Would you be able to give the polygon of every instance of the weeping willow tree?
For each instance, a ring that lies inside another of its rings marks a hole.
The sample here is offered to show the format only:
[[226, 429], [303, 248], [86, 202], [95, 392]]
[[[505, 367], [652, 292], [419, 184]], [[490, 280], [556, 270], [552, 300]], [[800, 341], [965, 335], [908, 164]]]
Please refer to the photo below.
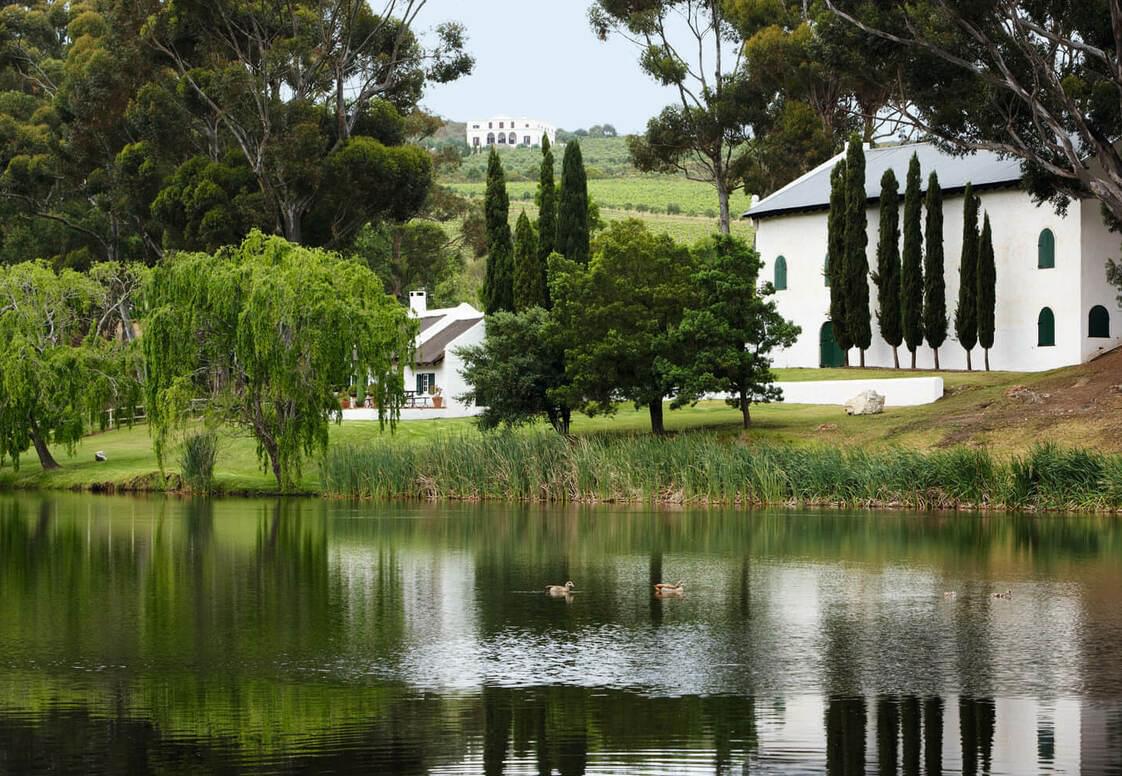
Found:
[[129, 275], [140, 285], [143, 272], [129, 265], [96, 266], [88, 276], [67, 269], [57, 274], [42, 262], [28, 262], [0, 268], [0, 463], [9, 458], [17, 468], [22, 453], [33, 447], [44, 470], [60, 468], [50, 446], [61, 446], [71, 454], [79, 440], [93, 428], [103, 427], [108, 409], [134, 409], [140, 397], [139, 380], [143, 374], [137, 349], [129, 344], [121, 323], [128, 320], [131, 296], [107, 281]]
[[192, 400], [204, 399], [207, 422], [234, 427], [255, 437], [261, 467], [272, 473], [280, 490], [290, 489], [299, 478], [304, 458], [326, 449], [329, 421], [342, 419], [336, 391], [352, 388], [375, 399], [382, 423], [397, 421], [404, 398], [403, 357], [410, 353], [416, 326], [386, 292], [379, 278], [365, 266], [253, 231], [240, 246], [223, 249], [217, 255], [179, 254], [166, 261], [155, 271], [148, 299], [151, 308], [143, 341], [148, 370], [147, 403], [154, 446], [162, 467], [169, 437], [192, 415]]

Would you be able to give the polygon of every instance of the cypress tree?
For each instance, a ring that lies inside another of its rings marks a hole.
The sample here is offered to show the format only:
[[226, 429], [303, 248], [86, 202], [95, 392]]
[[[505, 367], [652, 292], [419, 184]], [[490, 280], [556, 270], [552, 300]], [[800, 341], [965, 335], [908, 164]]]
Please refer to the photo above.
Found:
[[911, 369], [916, 369], [916, 349], [922, 344], [924, 335], [924, 277], [921, 222], [922, 211], [921, 172], [918, 156], [913, 154], [908, 168], [904, 205], [902, 274], [901, 279], [901, 310], [903, 337], [911, 356]]
[[890, 167], [882, 176], [881, 183], [878, 244], [877, 249], [877, 273], [875, 279], [878, 289], [878, 320], [882, 338], [893, 348], [894, 366], [899, 369], [898, 348], [903, 338], [901, 315], [901, 274], [899, 240], [899, 187], [894, 173]]
[[830, 318], [835, 341], [845, 355], [845, 365], [849, 366], [849, 354], [852, 344], [846, 324], [845, 303], [846, 299], [845, 276], [845, 227], [846, 165], [845, 160], [840, 160], [834, 167], [831, 173], [830, 209], [828, 216], [828, 251], [826, 272], [830, 290]]
[[924, 274], [923, 328], [928, 344], [933, 350], [935, 370], [940, 369], [939, 349], [946, 340], [948, 325], [946, 301], [943, 237], [943, 203], [942, 192], [936, 172], [932, 172], [929, 178], [926, 200], [926, 216], [925, 239], [926, 244]]
[[523, 211], [517, 220], [514, 237], [513, 290], [514, 310], [521, 311], [536, 306], [545, 308], [545, 276], [541, 271], [541, 265], [538, 255], [537, 237], [529, 219]]
[[955, 331], [960, 343], [966, 351], [968, 371], [972, 370], [971, 356], [973, 347], [977, 344], [978, 330], [977, 303], [977, 270], [979, 241], [978, 224], [979, 201], [973, 192], [972, 185], [968, 182], [964, 194], [964, 214], [963, 239], [959, 273], [960, 283], [958, 302], [955, 317]]
[[579, 144], [575, 139], [567, 143], [563, 160], [561, 185], [558, 210], [557, 233], [554, 249], [568, 259], [587, 265], [590, 257], [590, 233], [588, 209], [589, 205], [586, 176]]
[[995, 331], [996, 271], [991, 227], [989, 218], [986, 213], [979, 243], [977, 270], [977, 318], [978, 340], [985, 353], [985, 370], [990, 371], [989, 356], [989, 349], [993, 346]]
[[863, 146], [860, 137], [855, 134], [850, 139], [847, 155], [846, 182], [845, 265], [846, 327], [854, 345], [860, 349], [860, 366], [865, 367], [865, 351], [871, 344], [871, 318], [869, 306], [868, 263], [866, 252], [868, 240], [867, 231], [867, 198], [865, 186], [865, 162]]
[[550, 305], [548, 290], [548, 259], [555, 249], [557, 233], [557, 194], [554, 175], [554, 157], [548, 135], [543, 135], [541, 143], [543, 158], [541, 163], [537, 201], [539, 208], [539, 214], [537, 226], [538, 256], [540, 270], [542, 277], [542, 287], [546, 289], [542, 306], [548, 309]]
[[492, 146], [489, 157], [485, 201], [485, 217], [488, 240], [488, 253], [483, 290], [485, 312], [489, 314], [500, 311], [514, 311], [513, 290], [513, 249], [511, 232], [509, 224], [509, 202], [503, 168], [497, 150]]

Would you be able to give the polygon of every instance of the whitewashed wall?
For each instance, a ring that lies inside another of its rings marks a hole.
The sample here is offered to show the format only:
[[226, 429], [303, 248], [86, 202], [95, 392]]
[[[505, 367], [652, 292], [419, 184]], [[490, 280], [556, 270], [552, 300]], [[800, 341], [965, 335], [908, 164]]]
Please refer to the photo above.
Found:
[[[508, 141], [504, 144], [495, 143], [499, 147], [512, 147], [509, 141], [509, 134], [513, 131], [516, 135], [516, 142], [513, 147], [526, 145], [526, 136], [530, 137], [529, 146], [539, 146], [543, 135], [547, 135], [552, 145], [556, 140], [556, 128], [539, 120], [524, 117], [496, 116], [485, 119], [467, 121], [466, 140], [467, 144], [474, 149], [484, 149], [488, 147], [487, 136], [492, 133], [497, 136], [501, 131]], [[499, 123], [503, 123], [503, 128], [499, 129]]]
[[[1106, 282], [1104, 269], [1107, 259], [1118, 260], [1122, 249], [1122, 234], [1112, 233], [1104, 225], [1101, 209], [1096, 201], [1086, 201], [1072, 204], [1074, 215], [1076, 206], [1081, 217], [1083, 252], [1082, 279], [1082, 316], [1080, 324], [1083, 360], [1088, 360], [1106, 351], [1122, 345], [1122, 310], [1117, 301], [1118, 290]], [[1089, 312], [1096, 305], [1103, 305], [1110, 313], [1110, 339], [1089, 338]]]
[[[1041, 371], [1081, 362], [1105, 344], [1103, 340], [1087, 341], [1087, 314], [1092, 303], [1111, 302], [1112, 330], [1122, 332], [1122, 318], [1114, 325], [1118, 307], [1105, 280], [1104, 253], [1112, 245], [1117, 256], [1118, 237], [1108, 233], [1100, 218], [1086, 217], [1083, 209], [1096, 206], [1073, 203], [1066, 217], [1058, 216], [1050, 206], [1037, 207], [1025, 193], [1010, 189], [980, 192], [983, 211], [990, 215], [994, 238], [997, 284], [995, 343], [989, 359], [994, 370]], [[828, 319], [829, 291], [824, 282], [823, 268], [827, 244], [826, 211], [761, 219], [756, 224], [756, 245], [765, 264], [763, 278], [772, 280], [776, 256], [784, 255], [788, 269], [788, 288], [775, 294], [780, 312], [803, 327], [797, 344], [777, 355], [776, 367], [819, 367], [819, 330]], [[940, 362], [943, 369], [966, 369], [966, 355], [954, 336], [953, 322], [959, 287], [959, 261], [962, 243], [962, 196], [948, 196], [944, 203], [944, 241], [948, 326], [948, 338], [940, 350]], [[870, 278], [870, 307], [873, 314], [873, 343], [866, 353], [867, 366], [892, 366], [892, 350], [880, 337], [876, 319], [876, 288]], [[1037, 269], [1037, 240], [1043, 228], [1051, 228], [1056, 238], [1055, 269]], [[1056, 321], [1056, 346], [1037, 347], [1037, 316], [1044, 306], [1052, 307]], [[868, 251], [870, 270], [874, 270], [879, 214], [877, 206], [868, 209]], [[932, 350], [925, 345], [918, 349], [918, 367], [933, 368]], [[983, 350], [977, 346], [972, 354], [975, 369], [983, 364]], [[901, 365], [909, 365], [907, 348], [900, 346]], [[858, 363], [858, 350], [851, 351], [851, 363]]]

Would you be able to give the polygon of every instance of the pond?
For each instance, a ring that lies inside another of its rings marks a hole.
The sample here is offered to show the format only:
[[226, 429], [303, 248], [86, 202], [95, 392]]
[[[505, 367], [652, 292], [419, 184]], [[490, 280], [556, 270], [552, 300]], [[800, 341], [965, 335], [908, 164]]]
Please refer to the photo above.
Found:
[[[383, 774], [822, 773], [1122, 773], [1122, 522], [1112, 518], [949, 515], [861, 512], [766, 512], [352, 504], [348, 502], [203, 500], [24, 494], [0, 496], [0, 773], [349, 772]], [[684, 595], [656, 599], [652, 583], [685, 580]], [[570, 596], [548, 597], [545, 585], [575, 582]]]

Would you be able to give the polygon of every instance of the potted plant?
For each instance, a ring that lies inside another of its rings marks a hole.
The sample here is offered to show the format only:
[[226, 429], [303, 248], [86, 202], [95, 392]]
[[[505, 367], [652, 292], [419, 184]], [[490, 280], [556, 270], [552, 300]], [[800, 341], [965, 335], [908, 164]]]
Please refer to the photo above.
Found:
[[433, 408], [437, 409], [441, 409], [443, 405], [442, 389], [434, 385], [430, 389], [430, 393], [432, 400]]

